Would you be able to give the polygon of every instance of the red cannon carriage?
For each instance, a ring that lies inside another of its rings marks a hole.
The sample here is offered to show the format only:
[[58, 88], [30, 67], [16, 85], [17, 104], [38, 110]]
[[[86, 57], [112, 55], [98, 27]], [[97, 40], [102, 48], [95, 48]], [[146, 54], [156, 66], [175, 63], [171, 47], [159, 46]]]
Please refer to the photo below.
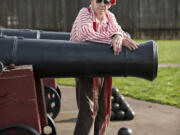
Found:
[[[46, 135], [46, 126], [51, 127], [51, 131], [50, 135], [56, 135], [55, 127], [52, 119], [47, 115], [45, 103], [44, 88], [41, 78], [69, 77], [92, 76], [131, 76], [140, 77], [149, 80], [153, 80], [157, 75], [158, 64], [157, 55], [157, 47], [154, 41], [150, 41], [145, 43], [140, 44], [138, 50], [131, 51], [126, 48], [123, 48], [121, 54], [118, 56], [114, 56], [111, 48], [105, 44], [85, 43], [80, 43], [65, 41], [35, 39], [27, 39], [11, 37], [0, 37], [0, 72], [3, 72], [0, 76], [0, 116], [1, 120], [0, 125], [0, 134], [9, 134], [13, 133], [20, 134], [18, 133], [35, 135], [39, 134]], [[29, 66], [23, 66], [25, 65], [31, 65]]]
[[[39, 30], [23, 29], [14, 29], [0, 28], [0, 35], [12, 36], [21, 37], [19, 38], [37, 39], [43, 39], [60, 40], [69, 40], [70, 38], [70, 33], [66, 32], [51, 32]], [[54, 119], [55, 119], [60, 111], [61, 103], [61, 91], [59, 86], [54, 78], [43, 78], [44, 87], [45, 91], [46, 107], [48, 114]], [[54, 99], [55, 100], [50, 99], [50, 96], [54, 96], [52, 95], [56, 95]]]

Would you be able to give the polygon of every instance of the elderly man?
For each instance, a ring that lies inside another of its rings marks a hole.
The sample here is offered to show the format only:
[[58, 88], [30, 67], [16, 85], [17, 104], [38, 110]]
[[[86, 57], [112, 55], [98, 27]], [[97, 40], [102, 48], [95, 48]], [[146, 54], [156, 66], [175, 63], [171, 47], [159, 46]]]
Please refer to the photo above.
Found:
[[[111, 6], [116, 4], [116, 0], [90, 0], [91, 4], [89, 7], [81, 9], [74, 23], [72, 28], [70, 40], [80, 42], [97, 42], [109, 44], [112, 48], [115, 56], [119, 54], [122, 49], [122, 45], [126, 47], [131, 50], [135, 50], [138, 46], [134, 41], [128, 38], [125, 33], [118, 24], [115, 17], [113, 13], [108, 10]], [[85, 78], [81, 77], [76, 79], [76, 94], [77, 104], [79, 109], [79, 113], [74, 133], [74, 135], [105, 135], [107, 132], [107, 128], [110, 120], [111, 102], [112, 77], [95, 78], [87, 77]]]

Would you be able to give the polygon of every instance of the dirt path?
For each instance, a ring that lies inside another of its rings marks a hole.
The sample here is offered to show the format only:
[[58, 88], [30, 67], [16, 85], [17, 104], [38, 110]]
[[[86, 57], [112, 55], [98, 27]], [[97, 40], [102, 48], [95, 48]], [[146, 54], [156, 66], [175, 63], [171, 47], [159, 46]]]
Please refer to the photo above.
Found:
[[[135, 118], [134, 120], [130, 121], [122, 121], [110, 122], [109, 131], [108, 130], [108, 135], [117, 135], [117, 133], [120, 127], [125, 126], [130, 127], [133, 131], [133, 135], [180, 135], [180, 109], [170, 106], [151, 103], [133, 99], [131, 98], [125, 98], [136, 113]], [[78, 111], [76, 106], [75, 93], [75, 88], [73, 87], [67, 87], [61, 86], [62, 96], [62, 104], [61, 111], [57, 118], [55, 119], [58, 135], [73, 135], [73, 131], [74, 129]]]

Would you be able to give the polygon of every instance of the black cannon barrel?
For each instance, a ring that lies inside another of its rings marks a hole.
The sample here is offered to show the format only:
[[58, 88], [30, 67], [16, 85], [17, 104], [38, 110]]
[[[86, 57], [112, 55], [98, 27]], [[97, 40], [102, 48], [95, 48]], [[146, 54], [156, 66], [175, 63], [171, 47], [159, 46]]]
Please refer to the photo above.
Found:
[[45, 39], [60, 40], [69, 40], [70, 38], [70, 33], [66, 32], [51, 32], [39, 30], [23, 29], [12, 29], [4, 28], [0, 28], [0, 35], [14, 36], [27, 38], [36, 39]]
[[153, 80], [157, 75], [158, 64], [157, 47], [156, 43], [154, 41], [150, 41], [143, 43], [139, 44], [138, 50], [131, 51], [123, 47], [120, 55], [116, 56], [113, 55], [113, 50], [107, 44], [89, 43], [83, 43], [67, 41], [57, 40], [25, 39], [10, 37], [0, 37], [0, 60], [6, 67], [10, 64], [21, 65], [33, 65], [34, 69], [35, 75], [39, 77], [68, 77], [91, 76], [130, 76], [141, 77], [148, 80]]

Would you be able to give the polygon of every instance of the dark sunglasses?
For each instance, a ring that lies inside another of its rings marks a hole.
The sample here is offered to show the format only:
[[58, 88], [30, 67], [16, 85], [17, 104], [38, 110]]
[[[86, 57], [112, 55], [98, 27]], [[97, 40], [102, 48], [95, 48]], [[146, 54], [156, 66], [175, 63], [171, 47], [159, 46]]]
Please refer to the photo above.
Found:
[[[105, 4], [108, 5], [109, 4], [111, 0], [104, 0], [104, 5]], [[103, 0], [96, 0], [96, 3], [101, 3]]]

